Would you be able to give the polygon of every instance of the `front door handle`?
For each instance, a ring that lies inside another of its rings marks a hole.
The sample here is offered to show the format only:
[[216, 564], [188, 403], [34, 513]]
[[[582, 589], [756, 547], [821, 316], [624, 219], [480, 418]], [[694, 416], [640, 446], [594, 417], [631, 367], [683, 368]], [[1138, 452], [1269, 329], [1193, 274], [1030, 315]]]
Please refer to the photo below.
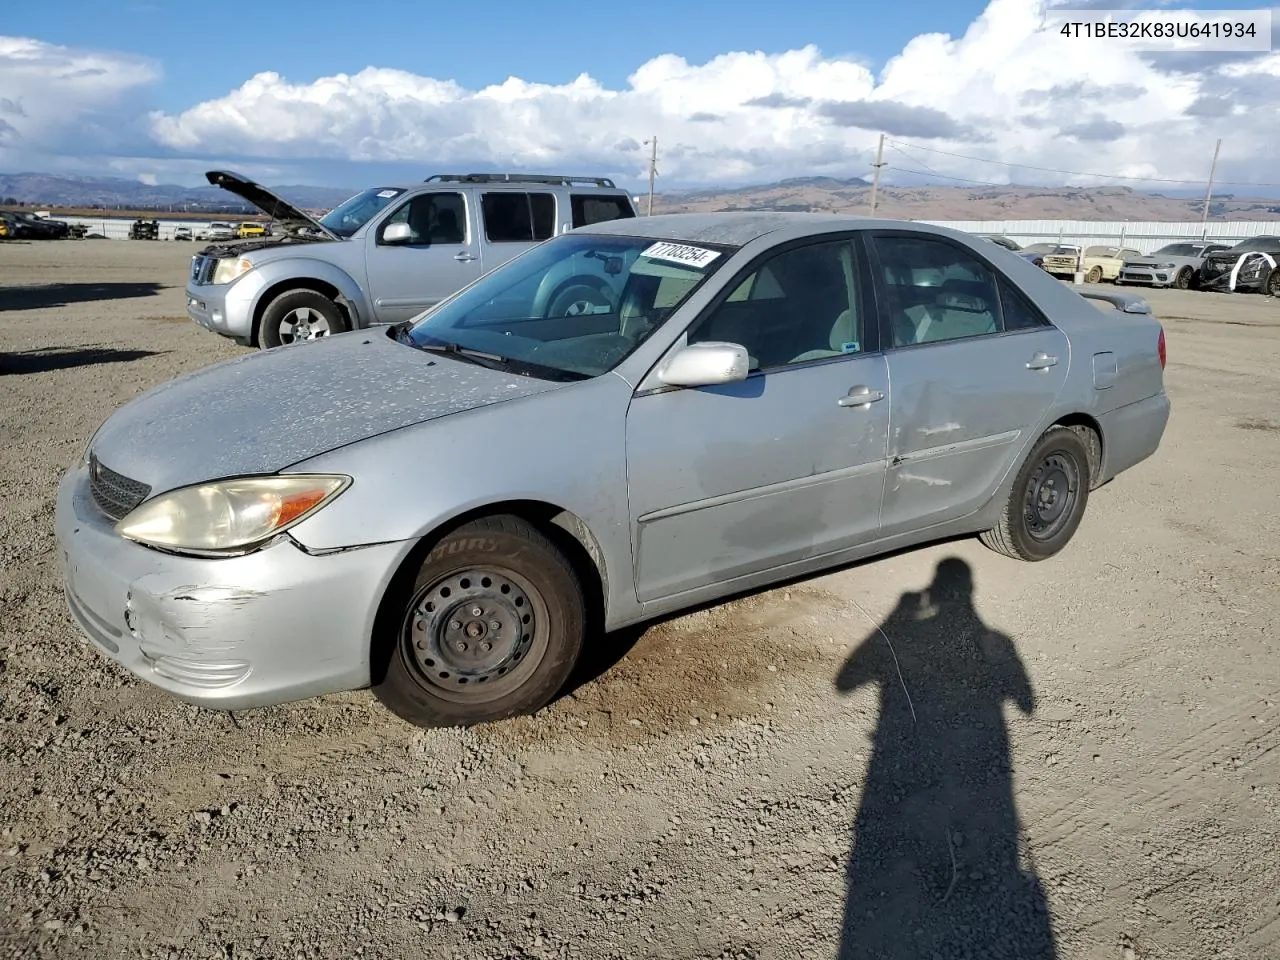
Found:
[[1037, 352], [1030, 361], [1027, 362], [1026, 367], [1031, 370], [1044, 370], [1057, 364], [1058, 359], [1043, 352]]
[[856, 386], [850, 390], [848, 394], [837, 401], [839, 406], [846, 407], [864, 407], [884, 398], [884, 393], [864, 386]]
[[463, 250], [454, 256], [454, 260], [461, 262], [468, 262], [477, 259], [477, 257]]

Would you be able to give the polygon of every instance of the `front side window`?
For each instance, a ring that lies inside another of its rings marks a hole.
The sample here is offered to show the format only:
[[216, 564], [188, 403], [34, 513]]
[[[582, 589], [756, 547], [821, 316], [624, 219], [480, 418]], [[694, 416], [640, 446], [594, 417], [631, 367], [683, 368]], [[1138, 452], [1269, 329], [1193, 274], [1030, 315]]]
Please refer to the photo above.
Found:
[[529, 193], [509, 191], [483, 193], [481, 206], [487, 241], [494, 243], [520, 242], [527, 243], [546, 240], [555, 234], [555, 199], [552, 193]]
[[[520, 374], [555, 379], [582, 379], [602, 375], [615, 367], [659, 328], [730, 257], [731, 249], [638, 237], [565, 234], [547, 241], [499, 267], [425, 315], [401, 336], [410, 345], [455, 356], [458, 360], [497, 366]], [[594, 291], [583, 299], [584, 309], [560, 310], [558, 292], [570, 286]]]
[[413, 233], [405, 245], [457, 244], [464, 243], [466, 235], [466, 218], [464, 197], [459, 193], [433, 192], [415, 196], [392, 214], [379, 228], [379, 241], [388, 226], [394, 223], [407, 223]]
[[688, 342], [726, 341], [746, 347], [753, 369], [767, 369], [862, 352], [864, 328], [852, 244], [843, 240], [806, 245], [782, 252], [765, 261], [739, 282], [726, 300], [701, 319], [688, 332]]

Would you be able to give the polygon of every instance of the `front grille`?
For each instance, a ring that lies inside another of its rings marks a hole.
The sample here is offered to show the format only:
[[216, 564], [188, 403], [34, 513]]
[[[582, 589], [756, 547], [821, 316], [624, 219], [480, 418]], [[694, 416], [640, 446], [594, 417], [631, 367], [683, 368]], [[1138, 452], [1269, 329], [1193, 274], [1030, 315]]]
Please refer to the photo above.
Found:
[[150, 493], [150, 486], [122, 475], [108, 468], [97, 459], [96, 454], [91, 454], [89, 462], [91, 495], [96, 505], [109, 517], [114, 520], [120, 520], [140, 504]]

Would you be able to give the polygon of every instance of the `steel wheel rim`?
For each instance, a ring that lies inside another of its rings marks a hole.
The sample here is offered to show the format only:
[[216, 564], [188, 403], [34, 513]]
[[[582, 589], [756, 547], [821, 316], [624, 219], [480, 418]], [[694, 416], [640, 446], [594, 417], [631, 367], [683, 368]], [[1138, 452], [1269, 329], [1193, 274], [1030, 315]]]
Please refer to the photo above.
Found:
[[1028, 534], [1035, 540], [1042, 541], [1053, 539], [1069, 521], [1077, 500], [1080, 483], [1080, 467], [1075, 457], [1064, 451], [1055, 451], [1044, 456], [1029, 478], [1024, 493], [1024, 521]]
[[452, 702], [472, 704], [497, 700], [523, 685], [538, 667], [548, 648], [549, 611], [541, 594], [528, 579], [505, 567], [487, 567], [456, 570], [433, 580], [418, 591], [408, 610], [402, 633], [401, 650], [417, 681], [434, 695]]
[[324, 315], [309, 307], [298, 307], [288, 312], [282, 319], [279, 327], [281, 343], [288, 343], [303, 340], [313, 340], [331, 333], [329, 322]]

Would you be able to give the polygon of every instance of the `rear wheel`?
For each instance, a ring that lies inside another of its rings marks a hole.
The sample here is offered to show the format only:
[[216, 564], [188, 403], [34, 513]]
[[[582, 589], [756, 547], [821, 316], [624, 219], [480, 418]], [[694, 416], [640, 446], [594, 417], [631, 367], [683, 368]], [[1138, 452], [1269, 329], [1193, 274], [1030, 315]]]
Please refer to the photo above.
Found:
[[1273, 297], [1280, 297], [1280, 266], [1272, 269], [1264, 282], [1262, 289], [1264, 293]]
[[387, 619], [387, 628], [396, 630], [383, 677], [372, 685], [378, 698], [404, 720], [422, 727], [463, 726], [534, 712], [551, 700], [568, 678], [580, 655], [587, 620], [582, 588], [569, 560], [550, 540], [529, 523], [515, 516], [494, 516], [467, 523], [443, 537], [422, 562], [408, 595], [398, 599], [398, 615]]
[[264, 349], [345, 332], [348, 327], [343, 311], [332, 300], [315, 290], [297, 289], [282, 294], [271, 301], [263, 313], [258, 334], [258, 345]]
[[1089, 452], [1076, 429], [1055, 425], [1045, 432], [1034, 445], [1016, 477], [1002, 515], [996, 526], [980, 535], [981, 541], [990, 549], [1016, 559], [1035, 561], [1047, 559], [1062, 550], [1073, 536], [1084, 515], [1091, 485]]

